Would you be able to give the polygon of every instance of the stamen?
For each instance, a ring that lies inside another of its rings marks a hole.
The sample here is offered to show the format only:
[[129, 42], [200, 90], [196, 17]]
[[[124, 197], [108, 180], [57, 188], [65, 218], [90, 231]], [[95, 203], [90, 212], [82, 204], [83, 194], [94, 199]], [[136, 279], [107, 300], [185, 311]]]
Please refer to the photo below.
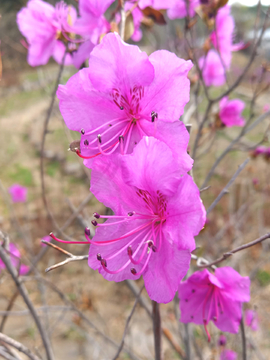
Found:
[[156, 112], [152, 111], [151, 114], [151, 121], [154, 122], [156, 118], [157, 119], [158, 118], [158, 114]]
[[87, 140], [88, 139], [84, 140], [84, 145], [87, 146], [89, 145], [89, 141]]
[[92, 220], [91, 223], [95, 226], [99, 225], [98, 224], [96, 220]]
[[56, 241], [61, 243], [72, 244], [86, 244], [89, 242], [85, 241], [66, 241], [55, 237], [53, 233], [51, 232], [49, 235]]
[[87, 226], [85, 229], [85, 234], [88, 236], [90, 236], [91, 232], [90, 234], [90, 230]]
[[130, 141], [131, 135], [134, 125], [134, 123], [132, 123], [129, 129], [127, 140], [125, 145], [125, 149], [124, 152], [127, 153], [128, 148]]
[[102, 260], [102, 257], [100, 253], [98, 253], [97, 256], [97, 260], [100, 261]]
[[101, 135], [99, 134], [98, 133], [97, 137], [100, 144], [101, 144], [102, 140], [101, 139]]
[[148, 264], [149, 261], [152, 254], [152, 250], [150, 248], [150, 251], [144, 264], [141, 270], [137, 273], [136, 274], [137, 276], [142, 274], [143, 273], [145, 269]]
[[137, 273], [136, 269], [135, 268], [131, 268], [130, 270], [133, 275], [136, 275]]
[[101, 218], [100, 217], [100, 215], [98, 213], [94, 212], [93, 216], [97, 219]]
[[124, 143], [124, 139], [123, 135], [120, 135], [119, 138], [120, 147], [121, 151], [121, 154], [124, 155], [124, 145], [123, 147]]
[[107, 268], [107, 263], [105, 259], [102, 259], [101, 262], [101, 264], [103, 268], [107, 273], [112, 274], [116, 274], [124, 270], [130, 263], [129, 259], [120, 269], [113, 271], [112, 271], [108, 269]]
[[132, 212], [128, 212], [128, 216], [132, 216], [136, 213], [133, 211]]
[[80, 131], [83, 136], [85, 134], [85, 130], [84, 129], [80, 129], [82, 130]]

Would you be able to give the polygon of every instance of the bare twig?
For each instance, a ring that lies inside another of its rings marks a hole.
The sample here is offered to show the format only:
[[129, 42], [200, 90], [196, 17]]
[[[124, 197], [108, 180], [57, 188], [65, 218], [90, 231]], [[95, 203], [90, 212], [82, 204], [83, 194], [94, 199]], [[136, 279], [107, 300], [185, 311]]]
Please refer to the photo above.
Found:
[[186, 323], [188, 324], [184, 324], [185, 333], [184, 340], [185, 344], [186, 354], [185, 360], [191, 360], [191, 346], [190, 342], [189, 325], [191, 324]]
[[243, 360], [247, 360], [247, 355], [246, 340], [245, 329], [243, 316], [240, 323], [241, 336], [242, 342], [242, 356]]
[[54, 358], [52, 350], [50, 346], [49, 340], [40, 320], [32, 303], [28, 295], [27, 291], [25, 287], [17, 276], [17, 273], [15, 269], [12, 265], [7, 256], [3, 247], [1, 245], [0, 248], [0, 257], [2, 260], [7, 270], [10, 274], [21, 295], [22, 296], [24, 301], [32, 315], [40, 334], [46, 353], [48, 360], [53, 360]]
[[141, 294], [144, 288], [144, 284], [141, 288], [139, 293], [136, 298], [130, 314], [129, 315], [126, 321], [125, 327], [121, 342], [118, 349], [116, 354], [113, 359], [113, 360], [117, 360], [123, 348], [125, 339], [127, 332], [129, 324], [134, 313]]
[[122, 40], [124, 41], [125, 35], [125, 29], [126, 17], [126, 13], [124, 7], [125, 0], [120, 0], [121, 4], [121, 12], [120, 10], [121, 16], [121, 30], [120, 35]]
[[40, 357], [39, 357], [33, 353], [25, 346], [19, 342], [7, 336], [2, 333], [0, 333], [0, 341], [2, 341], [7, 344], [15, 348], [19, 351], [25, 354], [32, 360], [41, 360]]
[[205, 265], [201, 265], [200, 267], [210, 267], [219, 263], [225, 260], [233, 254], [246, 249], [255, 245], [269, 238], [270, 238], [270, 233], [268, 233], [263, 236], [253, 241], [238, 247], [230, 251], [231, 252], [224, 253], [221, 257], [214, 261]]
[[157, 302], [153, 301], [152, 302], [152, 306], [153, 314], [152, 312], [153, 324], [154, 341], [155, 355], [155, 360], [161, 360], [161, 320], [159, 304]]
[[230, 187], [234, 182], [240, 173], [245, 167], [249, 161], [249, 158], [248, 158], [240, 165], [238, 169], [230, 180], [217, 197], [207, 210], [207, 215], [214, 209], [217, 204], [226, 193], [228, 193], [228, 190]]

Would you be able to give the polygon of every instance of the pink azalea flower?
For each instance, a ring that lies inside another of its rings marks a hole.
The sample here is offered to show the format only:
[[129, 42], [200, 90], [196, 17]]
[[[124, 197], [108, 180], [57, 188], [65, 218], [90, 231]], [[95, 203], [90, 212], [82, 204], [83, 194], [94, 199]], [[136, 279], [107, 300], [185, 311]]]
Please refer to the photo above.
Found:
[[216, 18], [215, 27], [215, 31], [212, 32], [210, 38], [214, 46], [219, 52], [226, 68], [229, 69], [230, 67], [232, 56], [232, 51], [236, 51], [240, 50], [246, 46], [243, 43], [233, 44], [233, 35], [235, 24], [234, 20], [230, 12], [230, 7], [231, 6], [227, 5], [220, 8], [217, 14]]
[[220, 358], [220, 360], [236, 360], [237, 358], [237, 353], [233, 351], [228, 349], [224, 349], [221, 353]]
[[259, 328], [259, 321], [257, 312], [253, 310], [246, 310], [245, 315], [245, 322], [248, 327], [250, 327], [253, 331], [257, 331]]
[[[29, 268], [27, 265], [21, 264], [20, 263], [21, 254], [20, 253], [17, 247], [14, 243], [10, 243], [9, 245], [9, 249], [7, 253], [10, 257], [10, 260], [12, 264], [17, 270], [20, 265], [19, 272], [20, 275], [24, 275], [28, 272]], [[1, 259], [0, 260], [0, 271], [1, 273], [1, 269], [5, 269], [5, 265]]]
[[245, 122], [245, 120], [241, 115], [242, 112], [245, 107], [245, 103], [239, 99], [229, 100], [228, 97], [223, 97], [219, 103], [220, 110], [219, 115], [220, 118], [223, 123], [224, 124], [228, 127], [237, 126], [244, 126]]
[[222, 334], [221, 334], [218, 341], [218, 345], [221, 346], [225, 346], [227, 342], [226, 336]]
[[195, 9], [200, 5], [200, 1], [198, 0], [189, 0], [189, 8], [187, 9], [187, 5], [186, 0], [174, 0], [174, 2], [173, 6], [170, 7], [167, 12], [168, 16], [170, 19], [183, 18], [187, 16], [187, 10], [190, 10], [189, 11], [189, 16], [192, 17], [195, 15]]
[[257, 155], [262, 155], [266, 154], [267, 150], [268, 149], [264, 146], [260, 146], [256, 147], [252, 152], [251, 155], [255, 157], [259, 156]]
[[[117, 155], [95, 160], [91, 176], [91, 191], [97, 199], [113, 210], [116, 215], [110, 216], [104, 216], [94, 213], [96, 219], [109, 219], [104, 223], [98, 224], [96, 220], [91, 222], [98, 227], [95, 235], [91, 241], [89, 237], [90, 229], [85, 230], [86, 239], [91, 243], [88, 262], [90, 267], [100, 272], [105, 279], [118, 282], [127, 279], [137, 279], [143, 274], [145, 286], [150, 298], [158, 302], [167, 303], [173, 299], [179, 283], [188, 270], [191, 256], [190, 252], [195, 248], [194, 236], [198, 234], [205, 222], [206, 214], [200, 198], [199, 190], [189, 175], [181, 176], [175, 164], [172, 152], [166, 144], [152, 137], [144, 137], [135, 148], [133, 154], [123, 156]], [[57, 238], [51, 233], [52, 238], [61, 242], [66, 242]]]
[[263, 112], [266, 112], [270, 110], [270, 105], [269, 104], [265, 104], [263, 107]]
[[202, 75], [206, 86], [221, 86], [226, 83], [225, 71], [224, 67], [222, 63], [219, 55], [215, 50], [211, 49], [207, 54], [206, 57], [201, 57], [199, 60], [199, 66], [202, 72]]
[[[57, 62], [62, 62], [65, 51], [65, 46], [61, 40], [63, 36], [70, 32], [72, 24], [74, 23], [77, 15], [74, 7], [68, 6], [63, 2], [57, 3], [55, 8], [51, 5], [41, 0], [31, 0], [27, 3], [27, 7], [21, 9], [17, 15], [17, 23], [20, 31], [26, 38], [29, 44], [28, 57], [28, 63], [32, 66], [45, 65], [52, 55]], [[65, 64], [68, 65], [72, 63], [72, 58], [70, 54], [66, 54]]]
[[26, 202], [27, 198], [27, 188], [22, 186], [18, 184], [13, 184], [8, 190], [11, 196], [12, 200], [13, 203], [22, 202]]
[[107, 33], [110, 29], [110, 25], [104, 16], [105, 12], [108, 8], [115, 0], [79, 0], [79, 12], [80, 16], [74, 24], [74, 28], [75, 32], [85, 37], [94, 44], [98, 43], [101, 35]]
[[211, 40], [216, 49], [218, 49], [226, 68], [230, 67], [232, 55], [232, 46], [234, 26], [235, 26], [234, 20], [230, 13], [230, 6], [227, 5], [220, 8], [218, 12], [216, 17], [215, 30], [211, 35]]
[[207, 329], [207, 325], [211, 319], [217, 327], [222, 331], [237, 333], [242, 316], [241, 314], [242, 302], [248, 302], [250, 299], [250, 281], [249, 277], [243, 277], [231, 267], [223, 267], [215, 269], [215, 275], [211, 274], [207, 269], [196, 272], [185, 281], [179, 284], [179, 292], [181, 315], [181, 321], [185, 323], [192, 322], [196, 324], [203, 324], [210, 340], [210, 336]]
[[67, 126], [72, 130], [81, 131], [81, 152], [80, 156], [87, 160], [83, 163], [90, 168], [94, 159], [99, 155], [108, 155], [115, 152], [124, 154], [132, 152], [135, 146], [144, 135], [153, 136], [167, 143], [173, 151], [176, 158], [180, 160], [181, 171], [187, 172], [192, 166], [192, 160], [187, 153], [187, 148], [189, 137], [184, 125], [179, 119], [183, 113], [185, 104], [189, 101], [189, 91], [190, 85], [187, 76], [188, 72], [192, 66], [191, 62], [180, 59], [174, 54], [164, 50], [154, 52], [149, 57], [136, 46], [125, 44], [120, 38], [118, 34], [110, 33], [105, 36], [100, 44], [95, 47], [90, 56], [89, 67], [72, 76], [65, 86], [60, 85], [57, 92], [60, 110]]

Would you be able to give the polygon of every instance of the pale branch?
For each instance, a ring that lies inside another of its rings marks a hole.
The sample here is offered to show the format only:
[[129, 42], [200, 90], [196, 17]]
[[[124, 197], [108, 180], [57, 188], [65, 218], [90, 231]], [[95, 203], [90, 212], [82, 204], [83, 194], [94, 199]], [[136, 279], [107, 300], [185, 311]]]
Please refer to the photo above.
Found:
[[[58, 306], [44, 306], [36, 307], [36, 311], [39, 312], [44, 312], [48, 310], [51, 312], [54, 312], [66, 310], [71, 310], [71, 307], [64, 306], [60, 306], [56, 305]], [[29, 310], [25, 309], [27, 310], [11, 311], [4, 311], [0, 310], [0, 316], [6, 315], [11, 316], [17, 317], [24, 316], [31, 314]]]
[[161, 360], [162, 354], [162, 347], [161, 336], [162, 330], [161, 325], [160, 306], [158, 302], [152, 301], [152, 312], [153, 326], [154, 340], [155, 356], [155, 360]]
[[234, 182], [240, 173], [245, 167], [249, 161], [251, 159], [247, 158], [239, 167], [238, 169], [230, 180], [217, 197], [207, 210], [207, 216], [212, 211], [221, 199], [227, 192], [228, 194], [228, 190], [230, 187]]
[[2, 245], [0, 247], [0, 257], [4, 264], [7, 270], [11, 276], [24, 301], [32, 315], [33, 318], [39, 331], [46, 352], [47, 358], [49, 360], [53, 360], [54, 358], [53, 354], [48, 337], [36, 312], [35, 308], [30, 299], [28, 295], [27, 290], [18, 277], [17, 272], [11, 263]]
[[19, 342], [13, 339], [2, 333], [0, 333], [0, 341], [1, 341], [15, 348], [19, 351], [23, 353], [28, 356], [31, 360], [40, 360], [42, 359], [33, 353], [25, 346]]
[[241, 335], [242, 343], [242, 358], [243, 360], [247, 360], [247, 345], [246, 341], [245, 328], [243, 316], [242, 316], [240, 324]]
[[207, 267], [211, 267], [225, 260], [229, 257], [233, 255], [233, 254], [246, 249], [253, 246], [258, 244], [267, 239], [270, 238], [270, 233], [268, 233], [255, 240], [246, 244], [240, 246], [234, 249], [229, 252], [224, 253], [221, 257], [214, 261], [210, 263], [203, 265], [198, 266], [202, 268]]
[[120, 35], [122, 40], [125, 41], [125, 31], [126, 17], [126, 13], [124, 7], [125, 0], [120, 0], [121, 6], [121, 11], [120, 9], [121, 17], [121, 26]]
[[135, 311], [135, 309], [139, 301], [140, 296], [144, 288], [144, 285], [143, 285], [140, 290], [139, 294], [136, 297], [134, 304], [130, 313], [126, 321], [125, 328], [123, 334], [122, 339], [116, 354], [113, 359], [113, 360], [117, 360], [123, 348], [126, 335], [127, 335], [128, 327], [132, 317]]

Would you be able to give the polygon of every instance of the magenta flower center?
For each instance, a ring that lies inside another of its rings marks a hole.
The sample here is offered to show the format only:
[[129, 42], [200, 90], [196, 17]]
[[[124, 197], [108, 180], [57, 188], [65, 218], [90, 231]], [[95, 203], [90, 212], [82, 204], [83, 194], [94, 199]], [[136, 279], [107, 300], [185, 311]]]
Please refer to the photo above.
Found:
[[123, 112], [119, 118], [113, 119], [86, 133], [82, 128], [81, 133], [91, 139], [90, 142], [87, 138], [84, 142], [84, 148], [87, 150], [91, 150], [95, 152], [95, 154], [90, 156], [84, 156], [77, 152], [79, 156], [85, 159], [93, 158], [101, 154], [104, 155], [111, 155], [119, 146], [122, 154], [127, 153], [130, 144], [132, 132], [137, 128], [137, 133], [142, 137], [147, 135], [140, 124], [140, 120], [142, 119], [154, 122], [156, 127], [156, 121], [158, 117], [157, 113], [153, 111], [146, 118], [142, 113], [141, 101], [144, 96], [144, 87], [140, 86], [135, 86], [124, 94], [117, 88], [113, 88], [110, 94], [111, 99], [116, 106]]
[[[148, 191], [137, 189], [136, 194], [144, 201], [145, 206], [143, 211], [139, 213], [134, 211], [130, 212], [126, 215], [122, 216], [112, 215], [114, 216], [102, 216], [96, 213], [94, 215], [97, 219], [102, 218], [119, 219], [119, 221], [107, 223], [99, 224], [95, 220], [91, 222], [96, 226], [101, 227], [111, 226], [130, 222], [134, 222], [134, 229], [124, 234], [118, 238], [99, 242], [92, 241], [88, 235], [88, 231], [85, 232], [87, 240], [92, 244], [98, 245], [102, 247], [117, 242], [123, 242], [123, 246], [119, 250], [109, 257], [105, 258], [102, 255], [102, 251], [96, 255], [105, 271], [111, 274], [117, 274], [132, 264], [141, 266], [139, 273], [134, 266], [129, 270], [135, 275], [140, 275], [143, 273], [147, 266], [153, 253], [157, 253], [160, 251], [163, 240], [162, 228], [168, 214], [167, 211], [167, 205], [165, 196], [159, 191], [153, 197]], [[112, 271], [108, 269], [111, 260], [117, 256], [122, 256], [126, 257], [126, 262], [120, 269]], [[125, 241], [128, 237], [131, 241]]]

